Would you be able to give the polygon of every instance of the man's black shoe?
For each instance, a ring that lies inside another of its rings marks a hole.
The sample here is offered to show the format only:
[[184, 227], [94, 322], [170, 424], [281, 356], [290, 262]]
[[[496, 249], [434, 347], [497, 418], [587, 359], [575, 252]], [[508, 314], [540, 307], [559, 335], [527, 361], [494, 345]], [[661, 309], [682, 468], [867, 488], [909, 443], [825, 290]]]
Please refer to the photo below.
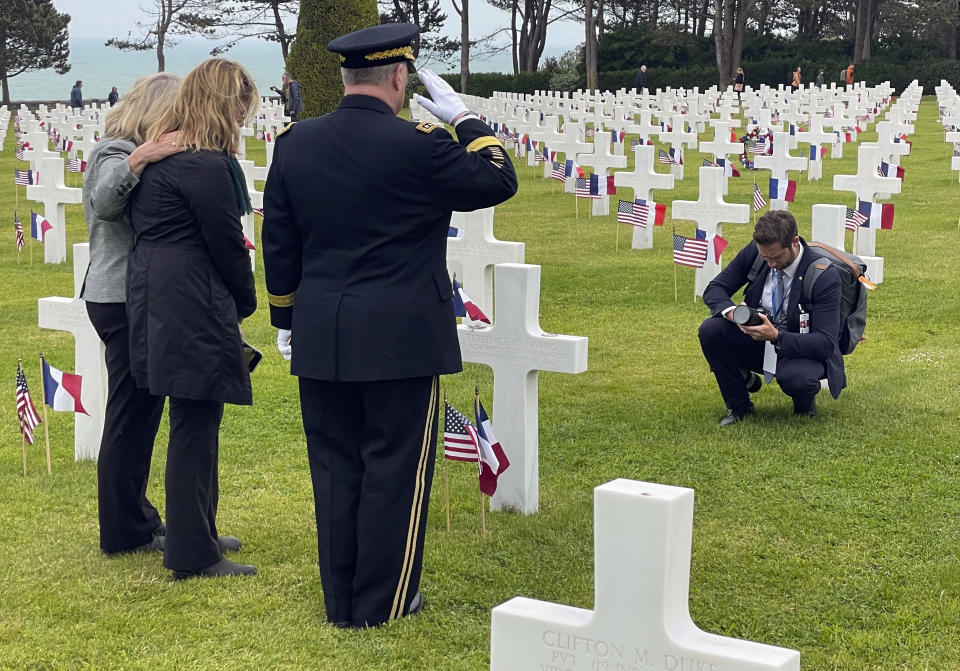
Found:
[[804, 417], [808, 417], [812, 418], [817, 416], [817, 411], [816, 404], [814, 398], [806, 408], [802, 409], [798, 409], [796, 405], [794, 407], [794, 414], [798, 416]]
[[252, 565], [244, 565], [235, 563], [227, 559], [223, 558], [213, 565], [193, 571], [187, 571], [183, 572], [177, 571], [173, 571], [173, 579], [178, 581], [194, 577], [220, 577], [249, 576], [256, 575], [257, 571], [256, 567]]
[[131, 554], [139, 554], [157, 552], [163, 552], [165, 546], [164, 537], [160, 536], [154, 536], [152, 540], [148, 543], [130, 548], [121, 550], [108, 552], [102, 551], [107, 557], [113, 557]]
[[743, 370], [742, 368], [741, 373], [744, 379], [747, 391], [752, 394], [760, 391], [763, 385], [763, 381], [760, 375], [750, 370]]
[[240, 551], [242, 544], [239, 538], [231, 536], [219, 536], [218, 540], [218, 544], [222, 553], [233, 552]]
[[410, 616], [415, 615], [419, 613], [423, 610], [424, 605], [424, 601], [421, 592], [418, 591], [413, 598], [410, 605], [405, 614], [406, 616]]
[[166, 535], [166, 528], [165, 524], [161, 522], [159, 526], [153, 531], [153, 536], [161, 536], [161, 537]]
[[719, 427], [727, 426], [741, 422], [744, 419], [748, 416], [754, 414], [754, 408], [750, 406], [740, 411], [728, 410], [728, 414], [719, 420]]

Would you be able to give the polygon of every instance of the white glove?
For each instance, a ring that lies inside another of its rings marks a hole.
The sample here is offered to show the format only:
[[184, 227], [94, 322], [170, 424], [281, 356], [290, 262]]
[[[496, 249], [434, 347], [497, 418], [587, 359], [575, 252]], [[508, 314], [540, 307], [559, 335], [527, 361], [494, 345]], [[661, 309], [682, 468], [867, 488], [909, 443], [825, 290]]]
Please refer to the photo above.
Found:
[[278, 329], [277, 340], [277, 348], [278, 350], [285, 360], [291, 360], [292, 354], [292, 331], [288, 329]]
[[414, 95], [416, 101], [441, 121], [450, 125], [458, 115], [468, 112], [468, 109], [460, 97], [446, 81], [428, 69], [422, 68], [417, 72], [420, 80], [426, 88], [432, 100], [426, 98], [418, 94]]

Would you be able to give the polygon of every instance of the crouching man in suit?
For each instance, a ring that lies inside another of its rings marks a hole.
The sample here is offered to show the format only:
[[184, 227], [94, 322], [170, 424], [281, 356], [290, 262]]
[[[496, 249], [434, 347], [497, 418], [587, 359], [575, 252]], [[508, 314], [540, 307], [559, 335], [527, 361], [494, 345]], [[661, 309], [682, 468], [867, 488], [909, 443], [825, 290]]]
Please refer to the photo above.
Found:
[[[809, 304], [802, 304], [803, 277], [814, 258], [806, 242], [798, 236], [796, 221], [787, 210], [766, 212], [757, 222], [752, 242], [742, 249], [735, 258], [705, 289], [704, 300], [712, 315], [700, 325], [699, 334], [702, 351], [714, 374], [728, 412], [719, 422], [722, 427], [737, 423], [755, 412], [749, 395], [762, 387], [761, 372], [773, 372], [781, 389], [793, 399], [794, 414], [814, 417], [816, 413], [815, 398], [820, 389], [820, 379], [826, 378], [833, 397], [837, 397], [846, 384], [844, 368], [839, 345], [841, 288], [839, 274], [834, 267], [827, 268], [813, 285]], [[753, 326], [739, 325], [734, 320], [735, 305], [731, 297], [745, 285], [744, 304], [753, 308], [762, 308], [759, 324]]]

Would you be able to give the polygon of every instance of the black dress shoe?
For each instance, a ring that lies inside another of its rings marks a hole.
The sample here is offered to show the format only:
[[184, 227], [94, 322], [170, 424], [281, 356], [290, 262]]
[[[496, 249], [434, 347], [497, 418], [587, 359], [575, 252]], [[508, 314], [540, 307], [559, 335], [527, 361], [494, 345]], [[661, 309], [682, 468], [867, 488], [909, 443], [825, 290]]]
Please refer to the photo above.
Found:
[[161, 537], [166, 535], [166, 527], [164, 523], [161, 523], [153, 532], [153, 536], [159, 536]]
[[219, 536], [218, 541], [219, 546], [222, 553], [240, 551], [242, 544], [239, 538], [231, 536]]
[[405, 614], [405, 616], [410, 616], [418, 614], [423, 610], [424, 602], [421, 592], [418, 591], [413, 598], [410, 605]]
[[723, 427], [738, 423], [754, 413], [753, 405], [748, 407], [739, 411], [729, 410], [728, 411], [727, 415], [722, 418], [719, 422], [719, 426]]
[[741, 373], [744, 379], [746, 390], [750, 393], [757, 393], [762, 389], [763, 383], [762, 377], [754, 371], [741, 369]]
[[178, 581], [194, 577], [202, 577], [206, 578], [215, 577], [249, 576], [256, 575], [257, 571], [256, 566], [238, 564], [223, 558], [213, 565], [193, 571], [173, 571], [173, 579]]
[[123, 556], [121, 555], [159, 552], [163, 552], [165, 546], [164, 537], [160, 536], [156, 536], [148, 543], [134, 547], [116, 551], [102, 551], [104, 555], [110, 557]]
[[809, 403], [809, 405], [804, 408], [798, 408], [795, 403], [794, 410], [794, 415], [804, 417], [808, 417], [812, 418], [817, 416], [817, 411], [815, 399]]

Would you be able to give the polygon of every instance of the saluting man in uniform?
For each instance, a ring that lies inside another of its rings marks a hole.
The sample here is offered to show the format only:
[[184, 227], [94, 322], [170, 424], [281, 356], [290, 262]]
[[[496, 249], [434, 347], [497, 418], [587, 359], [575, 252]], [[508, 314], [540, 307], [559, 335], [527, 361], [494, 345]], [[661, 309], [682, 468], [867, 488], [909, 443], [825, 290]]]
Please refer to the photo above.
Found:
[[345, 94], [335, 112], [288, 126], [278, 137], [265, 191], [263, 237], [264, 264], [272, 324], [278, 328], [278, 346], [297, 375], [315, 499], [320, 569], [328, 621], [342, 627], [376, 626], [423, 609], [419, 583], [437, 434], [438, 376], [462, 370], [449, 275], [446, 270], [446, 242], [451, 213], [495, 206], [513, 196], [518, 186], [513, 164], [489, 127], [468, 110], [454, 90], [431, 71], [418, 73], [433, 100], [418, 97], [420, 104], [456, 130], [457, 141], [439, 123], [411, 123], [396, 116], [403, 107], [409, 74], [415, 72], [411, 44], [419, 29], [402, 23], [373, 26], [332, 40], [327, 48], [340, 55]]

